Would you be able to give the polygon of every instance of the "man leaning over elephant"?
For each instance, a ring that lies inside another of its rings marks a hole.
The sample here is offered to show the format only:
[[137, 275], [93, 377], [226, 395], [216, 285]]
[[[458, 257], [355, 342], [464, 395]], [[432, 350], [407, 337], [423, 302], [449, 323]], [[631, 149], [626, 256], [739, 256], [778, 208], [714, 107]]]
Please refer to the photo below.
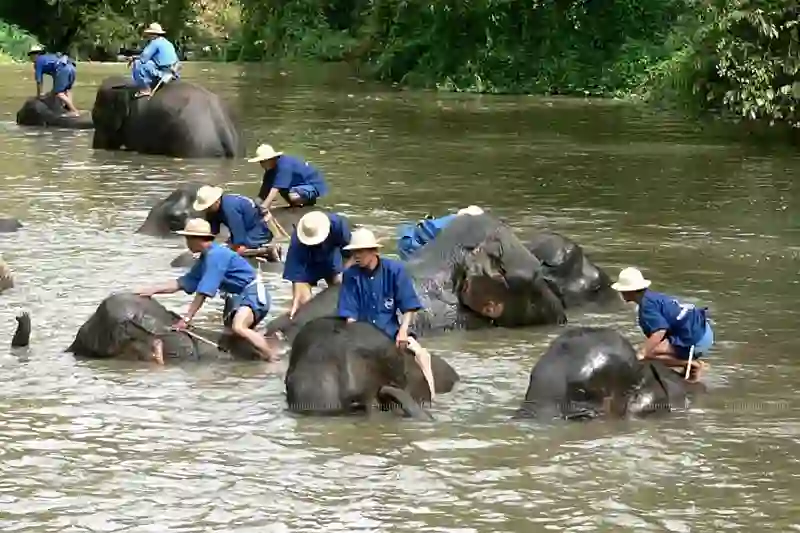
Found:
[[[223, 316], [224, 326], [230, 328], [233, 334], [246, 340], [256, 349], [262, 359], [271, 362], [277, 361], [278, 357], [269, 346], [264, 338], [253, 330], [266, 316], [270, 308], [271, 298], [255, 270], [246, 260], [229, 249], [216, 244], [209, 223], [202, 219], [192, 219], [187, 222], [184, 230], [175, 232], [185, 237], [187, 247], [194, 253], [200, 253], [200, 260], [182, 277], [163, 284], [143, 288], [136, 291], [139, 296], [151, 297], [157, 294], [171, 294], [182, 290], [188, 294], [196, 294], [187, 312], [173, 327], [177, 330], [185, 330], [207, 298], [213, 298], [219, 290], [228, 293], [230, 299], [229, 314]], [[159, 340], [154, 346], [154, 359], [163, 362], [162, 347]]]
[[259, 248], [272, 241], [273, 235], [259, 209], [251, 199], [240, 195], [224, 193], [222, 187], [204, 186], [198, 190], [193, 207], [195, 211], [202, 212], [211, 226], [212, 233], [218, 234], [223, 224], [230, 230], [230, 248], [241, 255], [245, 250]]
[[[344, 270], [337, 308], [337, 315], [344, 318], [349, 322], [369, 322], [395, 341], [399, 348], [407, 348], [414, 353], [416, 361], [427, 381], [431, 392], [431, 401], [435, 396], [435, 388], [430, 355], [415, 339], [409, 328], [416, 311], [423, 309], [411, 278], [402, 262], [380, 256], [378, 249], [383, 246], [377, 242], [373, 233], [364, 227], [352, 232], [350, 243], [342, 249], [352, 251], [355, 264]], [[397, 317], [398, 310], [402, 315], [402, 321]]]

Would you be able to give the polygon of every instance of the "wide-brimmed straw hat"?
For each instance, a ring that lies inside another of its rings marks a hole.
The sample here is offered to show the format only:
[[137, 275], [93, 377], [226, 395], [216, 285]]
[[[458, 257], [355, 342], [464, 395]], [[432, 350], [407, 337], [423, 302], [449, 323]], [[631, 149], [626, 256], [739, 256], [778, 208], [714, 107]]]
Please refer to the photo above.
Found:
[[159, 23], [153, 22], [147, 28], [143, 30], [143, 33], [148, 34], [153, 34], [162, 35], [166, 34], [162, 27]]
[[203, 219], [196, 218], [188, 220], [183, 230], [179, 230], [174, 233], [185, 236], [200, 237], [215, 237], [211, 232], [211, 227], [209, 222]]
[[457, 213], [457, 215], [467, 215], [478, 216], [484, 213], [483, 209], [475, 205], [471, 205], [467, 207], [460, 209]]
[[30, 55], [36, 53], [40, 53], [44, 52], [44, 47], [38, 44], [36, 44], [31, 47], [28, 53], [28, 55]]
[[375, 249], [383, 247], [378, 243], [373, 232], [365, 228], [360, 228], [355, 230], [351, 234], [351, 239], [349, 244], [342, 249], [346, 250]]
[[313, 246], [322, 243], [328, 236], [330, 232], [331, 224], [329, 217], [323, 211], [313, 211], [304, 215], [298, 222], [297, 229], [298, 240], [303, 244], [309, 246]]
[[256, 151], [256, 155], [248, 160], [249, 163], [258, 162], [275, 158], [283, 155], [283, 152], [279, 152], [275, 151], [271, 145], [267, 144], [261, 144]]
[[619, 292], [632, 292], [642, 290], [648, 288], [652, 284], [650, 280], [644, 278], [641, 272], [637, 268], [631, 267], [627, 267], [620, 272], [617, 282], [612, 284], [611, 288]]
[[193, 206], [194, 210], [199, 211], [204, 211], [210, 207], [215, 202], [220, 199], [223, 193], [223, 188], [212, 186], [202, 186], [198, 191]]

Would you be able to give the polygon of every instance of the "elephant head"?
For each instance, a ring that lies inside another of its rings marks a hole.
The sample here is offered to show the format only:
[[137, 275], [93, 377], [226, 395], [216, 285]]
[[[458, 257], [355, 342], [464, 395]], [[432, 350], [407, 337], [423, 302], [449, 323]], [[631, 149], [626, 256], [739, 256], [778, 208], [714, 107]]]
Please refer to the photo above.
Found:
[[180, 186], [167, 197], [151, 208], [146, 219], [137, 232], [154, 236], [167, 236], [178, 230], [183, 229], [187, 220], [202, 215], [193, 209], [193, 205], [200, 185], [195, 183], [189, 183]]
[[497, 326], [512, 327], [566, 322], [564, 307], [560, 299], [551, 289], [543, 275], [541, 263], [530, 253], [507, 226], [499, 225], [476, 246], [465, 253], [454, 270], [454, 286], [462, 304], [478, 314], [492, 319]]
[[92, 119], [95, 129], [93, 141], [93, 149], [118, 149], [126, 144], [126, 138], [125, 131], [127, 122], [132, 110], [135, 88], [132, 84], [132, 80], [122, 77], [112, 77], [105, 80], [97, 90], [95, 101], [92, 111]]

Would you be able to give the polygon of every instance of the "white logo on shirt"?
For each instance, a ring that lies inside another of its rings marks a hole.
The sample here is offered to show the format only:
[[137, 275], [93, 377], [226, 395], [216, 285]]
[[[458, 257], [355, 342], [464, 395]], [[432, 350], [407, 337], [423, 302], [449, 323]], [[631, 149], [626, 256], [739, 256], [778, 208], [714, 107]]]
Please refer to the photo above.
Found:
[[681, 320], [686, 317], [687, 313], [695, 308], [694, 304], [689, 303], [687, 304], [683, 304], [677, 301], [678, 300], [673, 300], [674, 303], [678, 305], [681, 309], [676, 319], [677, 320]]
[[394, 300], [391, 298], [387, 298], [384, 302], [384, 306], [387, 310], [391, 310], [394, 306]]

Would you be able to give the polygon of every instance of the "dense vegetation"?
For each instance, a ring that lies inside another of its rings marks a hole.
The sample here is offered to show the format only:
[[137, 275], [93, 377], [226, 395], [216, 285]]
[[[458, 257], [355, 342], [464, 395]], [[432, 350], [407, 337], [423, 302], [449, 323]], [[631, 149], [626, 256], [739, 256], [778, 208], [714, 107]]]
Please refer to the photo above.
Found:
[[638, 96], [649, 100], [683, 104], [692, 109], [799, 126], [797, 104], [800, 99], [799, 9], [797, 0], [157, 0], [0, 0], [0, 18], [16, 25], [0, 25], [0, 50], [18, 57], [33, 37], [18, 29], [23, 28], [49, 46], [81, 58], [110, 59], [122, 48], [137, 44], [142, 26], [157, 19], [184, 52], [193, 52], [195, 57], [231, 61], [259, 61], [289, 57], [325, 60], [348, 60], [378, 79], [410, 85], [460, 91], [619, 96]]

